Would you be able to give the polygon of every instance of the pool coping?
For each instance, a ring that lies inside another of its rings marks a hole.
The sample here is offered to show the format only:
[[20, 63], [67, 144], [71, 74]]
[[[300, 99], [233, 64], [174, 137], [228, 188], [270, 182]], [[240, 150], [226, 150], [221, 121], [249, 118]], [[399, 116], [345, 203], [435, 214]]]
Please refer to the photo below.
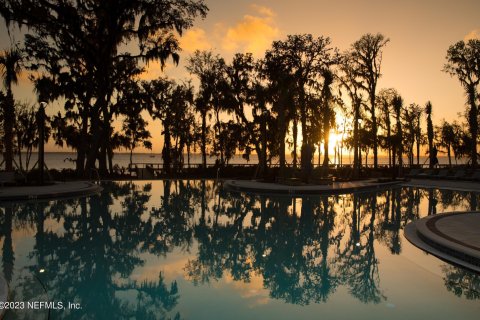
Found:
[[40, 186], [22, 186], [4, 187], [0, 188], [0, 203], [10, 202], [27, 201], [47, 200], [61, 198], [69, 198], [85, 196], [96, 194], [102, 191], [104, 189], [99, 185], [89, 181], [72, 181], [70, 182], [56, 182], [52, 185]]
[[476, 211], [467, 211], [463, 212], [456, 212], [446, 213], [425, 217], [412, 222], [405, 226], [404, 231], [404, 235], [407, 240], [415, 246], [438, 257], [443, 260], [467, 268], [480, 274], [480, 249], [468, 243], [463, 242], [455, 238], [454, 232], [439, 231], [435, 224], [440, 220], [445, 218], [454, 219], [461, 221], [463, 215], [477, 215], [480, 220], [480, 212]]

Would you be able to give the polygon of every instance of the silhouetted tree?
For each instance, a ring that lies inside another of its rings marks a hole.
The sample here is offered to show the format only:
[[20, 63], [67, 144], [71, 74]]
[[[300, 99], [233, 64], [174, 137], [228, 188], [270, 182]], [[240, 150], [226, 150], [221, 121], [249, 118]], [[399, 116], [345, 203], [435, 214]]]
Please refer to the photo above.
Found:
[[379, 103], [379, 109], [380, 113], [379, 118], [379, 126], [384, 130], [385, 134], [383, 138], [382, 148], [387, 149], [389, 160], [389, 166], [392, 166], [392, 158], [393, 138], [392, 133], [393, 129], [392, 118], [392, 110], [393, 112], [392, 104], [393, 98], [398, 94], [395, 89], [391, 88], [386, 89], [381, 89], [377, 96], [377, 100]]
[[434, 146], [434, 132], [433, 123], [431, 118], [432, 114], [432, 105], [430, 101], [429, 100], [426, 104], [425, 109], [425, 113], [427, 116], [427, 135], [429, 151], [429, 168], [433, 168], [434, 162], [433, 155], [434, 157], [433, 151], [432, 153]]
[[477, 103], [478, 97], [477, 87], [480, 82], [480, 40], [476, 39], [466, 41], [460, 41], [449, 47], [446, 58], [447, 62], [444, 66], [443, 70], [452, 76], [456, 76], [465, 90], [467, 95], [467, 102], [469, 106], [467, 118], [470, 136], [471, 136], [469, 156], [473, 167], [477, 167], [477, 152], [478, 130], [478, 107]]
[[[324, 80], [321, 96], [321, 101], [322, 101], [320, 109], [323, 121], [323, 130], [324, 152], [324, 159], [323, 164], [324, 170], [328, 170], [329, 164], [329, 148], [330, 130], [332, 126], [335, 126], [335, 112], [332, 105], [334, 101], [331, 88], [334, 78], [333, 73], [329, 69], [325, 69], [322, 73]], [[328, 176], [328, 174], [325, 175]]]
[[[272, 104], [272, 111], [277, 114], [278, 135], [277, 140], [279, 144], [279, 150], [278, 148], [280, 170], [279, 175], [281, 179], [285, 179], [285, 168], [286, 162], [285, 158], [286, 146], [286, 138], [288, 130], [288, 124], [292, 121], [296, 114], [294, 101], [296, 94], [294, 78], [290, 71], [278, 61], [281, 57], [277, 55], [275, 51], [271, 50], [267, 50], [265, 57], [261, 66], [261, 75], [267, 82], [267, 94]], [[294, 145], [294, 154], [293, 165], [296, 166], [296, 142]]]
[[441, 131], [439, 135], [441, 140], [441, 145], [446, 148], [450, 168], [452, 166], [451, 155], [452, 148], [456, 143], [457, 138], [454, 129], [453, 125], [444, 120], [443, 121], [441, 125], [438, 130]]
[[[165, 0], [140, 0], [119, 2], [103, 1], [76, 1], [48, 0], [39, 2], [32, 0], [21, 1], [13, 0], [0, 1], [0, 12], [9, 24], [14, 23], [27, 26], [30, 33], [25, 36], [27, 52], [34, 61], [31, 68], [38, 71], [39, 76], [33, 78], [40, 81], [46, 73], [51, 83], [57, 82], [61, 76], [67, 76], [67, 82], [71, 83], [71, 75], [81, 80], [88, 87], [76, 93], [76, 98], [88, 108], [90, 130], [92, 135], [85, 166], [88, 171], [94, 167], [98, 157], [101, 173], [106, 171], [106, 157], [111, 128], [114, 103], [113, 99], [119, 79], [132, 77], [131, 68], [146, 62], [159, 61], [162, 67], [169, 57], [177, 64], [179, 59], [179, 46], [177, 36], [193, 25], [194, 19], [198, 16], [205, 16], [208, 9], [202, 0], [169, 1]], [[136, 44], [136, 50], [125, 44]]]
[[129, 108], [122, 125], [122, 131], [126, 139], [126, 146], [130, 152], [130, 165], [132, 165], [133, 150], [140, 145], [148, 149], [152, 149], [152, 145], [150, 140], [151, 136], [150, 132], [145, 128], [148, 124], [141, 115], [142, 110], [141, 106], [135, 105]]
[[420, 144], [419, 139], [420, 124], [420, 120], [422, 113], [422, 109], [417, 104], [413, 103], [404, 109], [403, 116], [405, 132], [403, 141], [407, 149], [408, 153], [408, 160], [411, 167], [414, 163], [414, 148], [415, 142], [417, 149], [417, 163], [418, 165], [418, 160]]
[[3, 125], [4, 135], [3, 137], [5, 150], [4, 154], [5, 168], [8, 171], [13, 171], [14, 140], [14, 134], [13, 130], [15, 123], [15, 102], [12, 91], [12, 85], [17, 84], [18, 80], [18, 76], [22, 68], [22, 64], [23, 56], [20, 50], [16, 48], [11, 48], [0, 53], [0, 72], [3, 79], [3, 84], [6, 90], [6, 94], [2, 104], [3, 108]]
[[[190, 84], [178, 84], [174, 81], [166, 78], [160, 78], [158, 79], [143, 83], [143, 87], [146, 93], [147, 107], [154, 119], [160, 119], [163, 125], [164, 145], [162, 150], [162, 154], [164, 170], [169, 173], [171, 168], [173, 154], [172, 141], [172, 132], [178, 137], [181, 137], [179, 126], [183, 125], [183, 119], [187, 114], [187, 110], [193, 101], [193, 93]], [[183, 146], [179, 152], [182, 152], [183, 158]], [[179, 160], [177, 157], [173, 160]], [[183, 139], [182, 144], [185, 143]]]
[[[395, 144], [397, 147], [395, 148], [398, 154], [398, 160], [399, 166], [398, 175], [402, 177], [403, 165], [403, 143], [402, 145], [403, 138], [403, 134], [401, 117], [403, 109], [403, 101], [402, 96], [398, 95], [393, 98], [392, 104], [395, 113], [396, 121], [396, 133]], [[395, 150], [393, 153], [393, 162], [395, 167]]]
[[[225, 110], [230, 113], [234, 114], [237, 124], [243, 128], [245, 139], [238, 139], [243, 141], [244, 158], [249, 159], [251, 149], [255, 150], [258, 156], [259, 166], [258, 174], [263, 175], [267, 169], [267, 140], [276, 136], [268, 137], [266, 133], [270, 112], [267, 108], [267, 94], [266, 89], [261, 82], [260, 76], [261, 62], [255, 61], [252, 54], [248, 53], [246, 54], [236, 54], [231, 63], [226, 66], [227, 81], [223, 87], [224, 91], [222, 95], [224, 98]], [[249, 107], [251, 107], [251, 114], [249, 114]]]
[[351, 53], [355, 62], [355, 68], [362, 80], [361, 85], [367, 93], [369, 97], [369, 110], [371, 115], [373, 138], [374, 167], [377, 168], [378, 164], [378, 145], [377, 128], [378, 128], [376, 112], [376, 89], [378, 80], [381, 75], [382, 50], [390, 40], [380, 33], [374, 35], [369, 33], [364, 35], [358, 40], [352, 44]]
[[207, 125], [207, 117], [210, 111], [214, 112], [216, 116], [215, 133], [218, 134], [220, 122], [219, 115], [222, 107], [220, 103], [221, 101], [220, 95], [222, 86], [225, 79], [225, 60], [218, 55], [214, 55], [211, 51], [202, 51], [196, 50], [188, 59], [187, 71], [196, 76], [200, 82], [199, 92], [195, 104], [197, 109], [200, 113], [202, 121], [202, 141], [201, 145], [202, 155], [202, 163], [204, 168], [206, 168], [206, 152], [208, 128]]
[[[312, 166], [312, 158], [314, 149], [310, 125], [308, 117], [311, 110], [309, 110], [308, 96], [309, 88], [314, 88], [322, 85], [321, 78], [322, 72], [338, 62], [338, 57], [337, 50], [330, 46], [330, 38], [321, 37], [315, 38], [309, 34], [301, 35], [289, 35], [286, 40], [273, 42], [270, 54], [276, 56], [275, 60], [281, 64], [277, 67], [285, 70], [289, 70], [294, 79], [297, 96], [297, 106], [301, 124], [302, 132], [302, 156], [307, 158], [302, 158], [302, 166], [305, 178], [305, 170]], [[294, 145], [295, 143], [295, 133], [294, 135]]]
[[356, 69], [356, 63], [354, 55], [350, 52], [345, 52], [342, 57], [340, 65], [341, 74], [338, 78], [342, 86], [348, 93], [351, 103], [353, 118], [353, 138], [354, 160], [353, 164], [354, 170], [353, 177], [358, 179], [359, 175], [361, 162], [360, 151], [359, 129], [360, 121], [361, 121], [362, 107], [365, 105], [363, 101], [361, 78]]
[[[18, 161], [19, 169], [23, 171], [28, 171], [32, 154], [35, 149], [37, 148], [39, 140], [39, 127], [36, 121], [36, 111], [34, 107], [26, 104], [17, 104], [15, 112], [16, 114], [14, 133], [15, 139], [15, 152], [18, 157]], [[50, 119], [47, 117], [44, 128], [45, 142], [47, 142], [51, 134]], [[23, 153], [25, 153], [25, 164], [23, 161]]]

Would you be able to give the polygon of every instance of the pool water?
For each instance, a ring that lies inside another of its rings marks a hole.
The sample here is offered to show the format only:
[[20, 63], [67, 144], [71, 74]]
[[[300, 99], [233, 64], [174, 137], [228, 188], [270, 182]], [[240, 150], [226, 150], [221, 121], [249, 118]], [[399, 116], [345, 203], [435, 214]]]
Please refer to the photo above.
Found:
[[[12, 293], [10, 301], [23, 302], [25, 307], [6, 311], [5, 319], [320, 319], [477, 319], [480, 311], [480, 275], [442, 261], [412, 246], [403, 236], [403, 227], [411, 221], [430, 214], [480, 209], [480, 195], [475, 193], [398, 187], [377, 192], [330, 196], [280, 197], [229, 193], [208, 180], [107, 182], [101, 194], [85, 198], [40, 202], [0, 204], [1, 273], [8, 282]], [[47, 309], [38, 305], [39, 301], [56, 303]]]

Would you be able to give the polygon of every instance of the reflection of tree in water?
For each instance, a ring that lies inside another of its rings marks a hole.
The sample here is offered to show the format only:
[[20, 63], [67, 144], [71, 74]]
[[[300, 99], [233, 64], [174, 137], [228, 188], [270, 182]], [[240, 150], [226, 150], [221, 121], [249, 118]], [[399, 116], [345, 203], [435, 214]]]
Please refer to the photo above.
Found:
[[444, 275], [444, 283], [447, 290], [453, 293], [458, 297], [464, 297], [470, 300], [480, 299], [480, 275], [462, 268], [449, 265], [445, 264], [442, 268]]
[[265, 287], [269, 289], [271, 297], [302, 305], [314, 302], [326, 301], [339, 285], [348, 287], [351, 294], [364, 303], [379, 303], [385, 298], [380, 288], [379, 268], [374, 246], [375, 240], [388, 247], [392, 254], [399, 254], [401, 250], [401, 229], [409, 222], [419, 217], [419, 207], [422, 197], [428, 198], [429, 194], [413, 188], [396, 188], [377, 193], [366, 193], [332, 197], [305, 197], [298, 199], [221, 193], [215, 198], [212, 213], [203, 211], [193, 233], [199, 244], [197, 259], [190, 260], [185, 268], [186, 276], [196, 284], [222, 279], [227, 271], [234, 280], [249, 281], [254, 273], [262, 275]]
[[342, 281], [349, 289], [349, 293], [364, 303], [379, 303], [384, 297], [379, 287], [378, 261], [375, 255], [374, 244], [375, 221], [377, 209], [377, 196], [366, 193], [353, 194], [353, 209], [351, 214], [350, 231], [345, 246], [337, 248], [337, 262]]
[[419, 218], [419, 206], [421, 198], [420, 190], [412, 188], [393, 188], [376, 194], [379, 201], [378, 210], [379, 214], [377, 224], [378, 226], [375, 230], [375, 238], [381, 243], [388, 247], [392, 254], [400, 254], [402, 249], [401, 244], [401, 229], [410, 222]]
[[442, 208], [440, 212], [450, 211], [448, 212], [457, 211], [475, 211], [479, 209], [479, 202], [480, 194], [474, 192], [458, 191], [443, 189], [435, 190], [437, 189], [424, 189], [420, 191], [428, 200], [428, 215], [437, 214], [438, 207]]
[[161, 205], [157, 208], [153, 208], [150, 213], [148, 228], [149, 232], [147, 237], [143, 239], [145, 250], [158, 255], [165, 255], [176, 247], [181, 247], [187, 251], [191, 245], [193, 233], [193, 221], [195, 204], [194, 201], [195, 197], [198, 193], [195, 189], [196, 187], [188, 181], [163, 180], [164, 193], [161, 199]]
[[4, 208], [0, 209], [0, 221], [1, 225], [0, 234], [0, 239], [4, 238], [3, 239], [2, 252], [2, 272], [7, 282], [10, 283], [12, 279], [13, 275], [13, 267], [15, 259], [13, 248], [12, 238], [13, 226], [13, 214], [14, 210], [13, 205], [9, 205]]
[[[385, 299], [380, 286], [378, 261], [375, 251], [375, 240], [389, 249], [392, 254], [399, 254], [402, 249], [400, 231], [408, 222], [419, 217], [419, 205], [422, 198], [426, 200], [437, 199], [442, 206], [477, 207], [478, 194], [401, 188], [374, 193], [323, 197], [307, 196], [300, 198], [238, 195], [219, 190], [212, 181], [162, 181], [164, 190], [159, 207], [148, 209], [151, 185], [147, 184], [142, 187], [133, 183], [108, 183], [102, 195], [89, 198], [25, 204], [2, 208], [0, 218], [0, 236], [2, 252], [2, 270], [10, 281], [15, 281], [14, 269], [15, 259], [12, 231], [18, 229], [34, 230], [35, 236], [34, 250], [30, 253], [31, 265], [17, 276], [16, 286], [26, 296], [35, 296], [34, 281], [24, 274], [37, 274], [40, 267], [47, 271], [39, 275], [50, 290], [51, 299], [80, 302], [83, 308], [75, 317], [98, 318], [167, 318], [176, 306], [179, 296], [176, 282], [167, 284], [160, 273], [158, 281], [136, 282], [128, 280], [135, 269], [144, 265], [143, 253], [166, 256], [176, 248], [188, 251], [196, 239], [198, 243], [197, 255], [184, 268], [186, 275], [196, 286], [230, 276], [236, 281], [249, 282], [256, 275], [260, 275], [272, 298], [302, 305], [327, 301], [339, 286], [347, 287], [351, 295], [365, 303], [378, 303]], [[450, 290], [476, 299], [478, 280], [471, 275], [464, 276], [457, 268], [451, 267], [446, 274], [446, 286]]]
[[228, 271], [234, 280], [250, 281], [253, 272], [262, 274], [265, 286], [270, 289], [272, 297], [298, 304], [307, 304], [313, 301], [325, 301], [336, 286], [336, 281], [330, 271], [328, 260], [329, 241], [336, 241], [328, 236], [334, 226], [334, 210], [329, 210], [328, 199], [322, 202], [308, 198], [302, 198], [302, 215], [293, 214], [289, 209], [292, 205], [292, 198], [268, 198], [261, 196], [244, 196], [240, 197], [225, 193], [219, 206], [224, 210], [222, 219], [218, 219], [218, 214], [214, 212], [215, 218], [208, 223], [208, 219], [201, 220], [196, 227], [195, 235], [199, 242], [199, 251], [197, 259], [189, 261], [185, 269], [188, 277], [196, 284], [219, 279]]
[[[144, 241], [150, 237], [153, 229], [151, 218], [141, 219], [146, 209], [145, 205], [149, 198], [149, 184], [141, 189], [135, 184], [118, 185], [114, 183], [104, 185], [106, 190], [101, 195], [76, 200], [45, 203], [39, 203], [27, 218], [36, 228], [35, 243], [34, 250], [29, 254], [33, 264], [27, 267], [31, 274], [36, 274], [48, 289], [50, 301], [68, 301], [81, 303], [82, 310], [60, 310], [54, 317], [97, 318], [108, 319], [139, 318], [146, 319], [167, 318], [177, 303], [179, 297], [176, 281], [167, 286], [161, 273], [157, 281], [147, 281], [139, 283], [128, 279], [135, 268], [143, 265], [144, 261], [139, 257]], [[112, 212], [113, 204], [116, 199], [120, 200], [122, 211]], [[24, 282], [16, 286], [26, 292], [30, 286], [30, 282]], [[51, 223], [57, 223], [60, 228], [50, 228], [43, 226], [47, 220]], [[43, 273], [39, 273], [40, 268], [45, 269]], [[19, 216], [25, 215], [19, 211]]]

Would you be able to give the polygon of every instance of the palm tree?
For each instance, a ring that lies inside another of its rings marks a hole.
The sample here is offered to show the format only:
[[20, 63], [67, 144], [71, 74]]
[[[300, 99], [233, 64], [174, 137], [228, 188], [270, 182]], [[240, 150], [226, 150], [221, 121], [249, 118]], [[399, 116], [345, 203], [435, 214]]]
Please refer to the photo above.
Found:
[[322, 111], [323, 125], [324, 147], [324, 159], [323, 164], [324, 170], [328, 170], [329, 160], [329, 135], [331, 126], [335, 124], [335, 113], [331, 105], [333, 98], [332, 92], [330, 87], [333, 82], [334, 77], [332, 71], [327, 69], [323, 72], [324, 82], [322, 92]]
[[388, 153], [389, 161], [389, 167], [392, 167], [392, 150], [393, 146], [392, 139], [392, 124], [391, 115], [392, 101], [394, 97], [398, 94], [395, 89], [391, 88], [386, 89], [381, 89], [377, 97], [378, 103], [379, 101], [380, 113], [379, 117], [380, 121], [379, 124], [385, 132], [383, 147], [387, 149]]
[[444, 146], [447, 150], [447, 154], [450, 168], [452, 166], [451, 157], [451, 150], [454, 145], [455, 145], [457, 138], [454, 130], [454, 126], [447, 122], [444, 119], [439, 129], [440, 133], [441, 141], [442, 146]]
[[3, 104], [4, 122], [4, 139], [5, 151], [4, 156], [5, 164], [5, 168], [8, 172], [13, 170], [13, 142], [14, 138], [13, 134], [13, 130], [15, 119], [15, 114], [14, 99], [12, 91], [12, 85], [18, 83], [18, 76], [21, 71], [23, 57], [21, 51], [16, 48], [12, 48], [4, 51], [0, 54], [0, 71], [3, 78], [3, 83], [6, 90], [6, 96]]
[[[401, 115], [403, 107], [403, 101], [402, 96], [399, 95], [395, 96], [392, 102], [393, 108], [395, 112], [396, 118], [396, 123], [397, 127], [396, 138], [394, 142], [394, 145], [398, 145], [398, 149], [399, 165], [398, 175], [400, 176], [402, 175], [403, 163], [402, 154], [403, 156], [403, 144], [402, 146], [403, 135], [401, 119]], [[393, 162], [395, 168], [395, 151], [394, 149], [393, 156]]]
[[426, 104], [425, 108], [425, 112], [427, 116], [427, 135], [429, 151], [429, 168], [431, 169], [433, 166], [433, 151], [432, 153], [433, 148], [434, 130], [432, 120], [431, 118], [432, 114], [432, 105], [430, 101], [429, 100]]

